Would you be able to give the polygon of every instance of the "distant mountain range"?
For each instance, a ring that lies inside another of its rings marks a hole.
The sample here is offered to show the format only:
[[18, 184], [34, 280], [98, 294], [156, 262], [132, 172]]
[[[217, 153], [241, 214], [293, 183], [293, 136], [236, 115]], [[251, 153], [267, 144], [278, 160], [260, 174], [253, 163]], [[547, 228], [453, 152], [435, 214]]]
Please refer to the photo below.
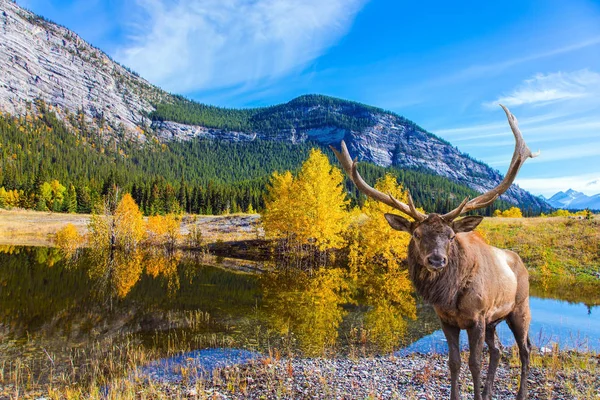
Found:
[[[271, 141], [293, 144], [316, 143], [325, 146], [345, 140], [352, 155], [379, 166], [415, 170], [437, 175], [479, 192], [488, 191], [503, 179], [499, 172], [461, 152], [450, 144], [403, 117], [378, 108], [350, 101], [319, 95], [304, 95], [284, 104], [254, 109], [230, 109], [201, 104], [166, 92], [151, 84], [69, 30], [28, 11], [9, 0], [0, 0], [0, 112], [16, 116], [36, 113], [37, 102], [42, 100], [61, 121], [75, 129], [85, 120], [86, 132], [93, 128], [101, 138], [118, 143], [163, 143], [168, 149], [173, 143], [188, 142], [200, 139], [242, 143]], [[551, 208], [545, 201], [514, 185], [500, 198], [530, 211], [546, 211]], [[505, 118], [499, 108], [498, 119]]]
[[593, 210], [600, 210], [600, 193], [592, 196], [588, 196], [583, 193], [570, 189], [565, 192], [561, 191], [550, 197], [547, 201], [552, 207], [561, 209], [576, 210], [590, 209]]

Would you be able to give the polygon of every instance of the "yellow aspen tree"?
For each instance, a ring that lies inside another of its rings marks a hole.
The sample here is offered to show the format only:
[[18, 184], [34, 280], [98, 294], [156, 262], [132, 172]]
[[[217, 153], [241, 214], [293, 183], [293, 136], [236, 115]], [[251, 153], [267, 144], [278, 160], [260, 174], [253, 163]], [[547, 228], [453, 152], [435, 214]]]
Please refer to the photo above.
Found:
[[348, 218], [347, 206], [349, 202], [346, 198], [346, 194], [343, 185], [343, 175], [339, 169], [331, 165], [328, 158], [318, 149], [312, 149], [307, 161], [303, 164], [297, 180], [297, 190], [294, 194], [298, 208], [300, 221], [298, 233], [298, 238], [301, 242], [315, 244], [321, 251], [330, 248], [341, 248], [345, 243], [343, 234], [347, 226]]
[[121, 199], [112, 213], [112, 208], [108, 202], [103, 205], [101, 213], [92, 215], [88, 224], [89, 235], [88, 242], [92, 248], [96, 249], [117, 248], [123, 250], [131, 250], [137, 247], [144, 238], [145, 234], [145, 226], [142, 213], [130, 194], [126, 193]]
[[115, 233], [117, 247], [124, 249], [132, 249], [137, 247], [140, 242], [144, 239], [145, 233], [145, 226], [142, 213], [132, 197], [128, 192], [122, 198], [115, 209], [114, 218]]
[[289, 238], [298, 233], [301, 222], [298, 205], [297, 186], [293, 176], [289, 170], [281, 174], [275, 172], [271, 177], [265, 198], [265, 209], [262, 216], [263, 226], [267, 237], [274, 238]]
[[523, 216], [521, 210], [517, 207], [511, 207], [511, 208], [502, 212], [502, 216], [504, 217], [511, 218], [522, 218]]
[[[407, 255], [407, 249], [410, 239], [410, 235], [405, 233], [394, 230], [388, 223], [383, 215], [386, 213], [392, 213], [401, 214], [399, 211], [389, 206], [368, 197], [361, 210], [367, 218], [357, 223], [358, 237], [352, 246], [358, 246], [358, 250], [361, 255], [355, 260], [360, 264], [365, 264], [367, 261], [372, 260], [376, 257], [382, 257], [386, 263], [396, 263], [398, 259], [404, 259]], [[396, 179], [392, 174], [387, 174], [376, 182], [375, 188], [384, 193], [388, 193], [401, 202], [408, 203], [408, 195], [402, 186], [398, 184]], [[406, 218], [411, 219], [408, 215], [402, 214]]]
[[77, 229], [73, 224], [69, 223], [64, 227], [57, 231], [54, 241], [56, 245], [67, 257], [71, 257], [75, 254], [77, 250], [82, 244], [82, 237], [79, 233]]
[[164, 215], [149, 216], [147, 225], [148, 239], [148, 243], [152, 245], [164, 245], [170, 248], [174, 248], [180, 239], [180, 229], [181, 219], [179, 215], [173, 214]]

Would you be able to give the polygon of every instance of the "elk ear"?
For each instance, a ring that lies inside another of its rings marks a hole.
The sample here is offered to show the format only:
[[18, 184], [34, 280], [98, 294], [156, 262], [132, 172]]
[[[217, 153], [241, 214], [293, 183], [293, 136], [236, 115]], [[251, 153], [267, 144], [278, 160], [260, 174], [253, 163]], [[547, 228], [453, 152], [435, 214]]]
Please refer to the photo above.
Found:
[[393, 229], [410, 233], [411, 231], [411, 227], [412, 223], [408, 220], [398, 215], [387, 213], [384, 215], [389, 224]]
[[465, 232], [469, 232], [474, 230], [481, 222], [484, 218], [481, 216], [468, 216], [452, 223], [452, 228], [455, 233]]

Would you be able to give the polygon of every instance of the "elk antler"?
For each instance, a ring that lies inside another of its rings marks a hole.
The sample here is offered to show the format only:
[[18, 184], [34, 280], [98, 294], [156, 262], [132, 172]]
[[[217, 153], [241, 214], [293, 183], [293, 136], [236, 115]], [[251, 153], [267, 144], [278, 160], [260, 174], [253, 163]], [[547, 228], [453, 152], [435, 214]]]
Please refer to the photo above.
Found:
[[541, 152], [532, 153], [525, 142], [521, 133], [518, 127], [518, 122], [516, 118], [504, 105], [500, 104], [507, 116], [509, 124], [514, 135], [516, 141], [514, 153], [508, 170], [504, 178], [500, 184], [493, 189], [469, 201], [466, 198], [457, 208], [442, 216], [447, 221], [451, 221], [463, 214], [469, 211], [485, 207], [491, 204], [502, 194], [507, 191], [515, 179], [520, 168], [528, 158], [536, 158]]
[[394, 208], [412, 217], [417, 221], [421, 221], [425, 219], [426, 215], [416, 210], [410, 193], [408, 193], [408, 205], [397, 200], [390, 194], [386, 194], [375, 189], [367, 184], [360, 175], [357, 170], [357, 162], [355, 158], [354, 162], [351, 158], [344, 140], [341, 143], [341, 153], [332, 146], [330, 146], [342, 166], [347, 174], [359, 190], [359, 191], [376, 200]]

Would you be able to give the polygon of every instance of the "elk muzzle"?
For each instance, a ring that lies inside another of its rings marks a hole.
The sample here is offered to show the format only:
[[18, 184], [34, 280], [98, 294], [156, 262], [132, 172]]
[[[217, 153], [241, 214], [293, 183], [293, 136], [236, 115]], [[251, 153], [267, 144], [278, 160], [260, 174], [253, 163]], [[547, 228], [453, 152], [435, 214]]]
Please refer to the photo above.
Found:
[[432, 272], [438, 272], [448, 265], [448, 260], [447, 256], [435, 252], [427, 256], [427, 260], [426, 267]]

